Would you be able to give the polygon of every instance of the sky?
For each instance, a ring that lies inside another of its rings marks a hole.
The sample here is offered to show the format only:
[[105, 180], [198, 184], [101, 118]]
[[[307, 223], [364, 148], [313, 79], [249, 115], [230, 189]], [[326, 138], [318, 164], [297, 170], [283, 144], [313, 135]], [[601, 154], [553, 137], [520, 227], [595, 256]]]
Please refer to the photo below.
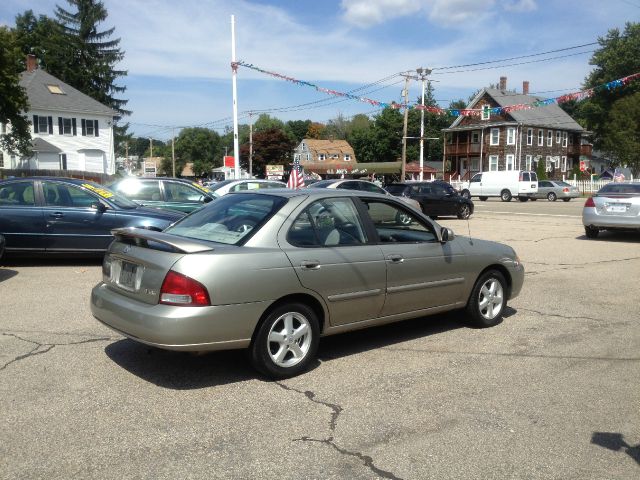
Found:
[[[236, 60], [338, 92], [356, 92], [359, 96], [382, 102], [400, 101], [404, 81], [399, 72], [414, 72], [420, 67], [432, 70], [429, 78], [440, 106], [447, 107], [451, 100], [466, 99], [480, 88], [498, 83], [500, 76], [507, 76], [507, 87], [521, 92], [523, 80], [530, 81], [530, 92], [546, 98], [580, 90], [587, 74], [594, 68], [589, 63], [596, 41], [614, 27], [623, 30], [626, 21], [640, 22], [640, 0], [179, 0], [103, 0], [109, 16], [99, 29], [116, 28], [112, 38], [120, 38], [125, 57], [119, 67], [129, 73], [116, 82], [127, 89], [120, 97], [128, 100], [130, 131], [139, 136], [166, 139], [183, 127], [205, 126], [221, 132], [233, 126], [231, 15], [235, 18]], [[378, 110], [369, 103], [342, 99], [241, 66], [237, 73], [239, 123], [253, 121], [261, 110], [281, 120], [310, 120], [322, 122], [341, 116], [348, 118], [357, 114], [374, 115]], [[0, 4], [0, 25], [14, 26], [15, 16], [31, 8], [35, 13], [52, 16], [56, 4], [71, 10], [66, 0], [3, 0]], [[419, 99], [422, 82], [412, 80], [409, 85], [409, 102]], [[526, 56], [529, 57], [477, 66], [452, 67]], [[541, 55], [537, 54], [581, 45], [587, 46]]]

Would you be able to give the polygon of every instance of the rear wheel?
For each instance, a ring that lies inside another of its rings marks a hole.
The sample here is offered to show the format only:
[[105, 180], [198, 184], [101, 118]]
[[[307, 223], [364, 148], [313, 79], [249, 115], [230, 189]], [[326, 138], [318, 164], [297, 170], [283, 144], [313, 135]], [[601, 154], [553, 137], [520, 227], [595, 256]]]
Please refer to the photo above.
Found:
[[587, 238], [593, 239], [597, 238], [599, 233], [599, 229], [595, 227], [593, 227], [585, 226], [585, 233]]
[[481, 201], [485, 201], [489, 198], [486, 196], [479, 196], [479, 198]]
[[507, 189], [506, 189], [501, 192], [501, 199], [503, 202], [507, 202], [511, 201], [512, 197], [512, 196], [511, 192]]
[[553, 192], [549, 192], [547, 196], [547, 199], [550, 201], [555, 202], [557, 199], [557, 195]]
[[490, 270], [481, 275], [477, 281], [473, 289], [467, 305], [467, 311], [473, 324], [480, 327], [490, 327], [498, 324], [501, 322], [504, 309], [506, 305], [506, 299], [507, 285], [503, 275], [499, 272], [495, 270]]
[[533, 197], [530, 198], [532, 202], [537, 201], [537, 198]]
[[271, 312], [260, 325], [250, 347], [251, 363], [258, 371], [272, 378], [287, 378], [298, 374], [306, 370], [315, 356], [319, 341], [319, 324], [316, 314], [306, 305], [299, 303], [290, 303], [278, 307]]
[[457, 215], [458, 219], [468, 219], [470, 215], [470, 209], [469, 205], [465, 204], [461, 204], [458, 208], [458, 210]]

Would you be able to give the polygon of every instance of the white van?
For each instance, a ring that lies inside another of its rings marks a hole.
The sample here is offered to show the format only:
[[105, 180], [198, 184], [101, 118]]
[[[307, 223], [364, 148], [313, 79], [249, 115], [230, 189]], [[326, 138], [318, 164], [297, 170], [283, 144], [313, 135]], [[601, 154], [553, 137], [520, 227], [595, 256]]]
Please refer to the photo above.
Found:
[[509, 202], [514, 196], [523, 202], [533, 197], [538, 192], [538, 181], [536, 173], [532, 171], [512, 170], [504, 171], [488, 171], [475, 174], [470, 180], [468, 190], [460, 192], [469, 198], [476, 197], [483, 201], [490, 197], [500, 197], [502, 201]]

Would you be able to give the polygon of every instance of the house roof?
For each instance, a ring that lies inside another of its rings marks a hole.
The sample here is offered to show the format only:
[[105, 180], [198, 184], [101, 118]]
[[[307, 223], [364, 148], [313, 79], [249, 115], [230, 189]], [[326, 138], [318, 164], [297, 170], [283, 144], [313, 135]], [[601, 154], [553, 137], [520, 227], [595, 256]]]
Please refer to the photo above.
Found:
[[317, 153], [323, 153], [328, 155], [335, 154], [349, 154], [353, 157], [355, 157], [354, 151], [350, 144], [345, 140], [325, 140], [305, 138], [302, 141], [309, 149]]
[[[528, 109], [510, 111], [506, 114], [514, 120], [512, 121], [529, 126], [533, 126], [569, 130], [579, 132], [583, 132], [584, 128], [579, 124], [556, 103], [553, 103], [546, 106], [535, 107]], [[473, 108], [485, 94], [489, 95], [500, 107], [506, 107], [514, 105], [529, 104], [545, 99], [541, 97], [508, 91], [490, 88], [483, 88], [476, 96], [466, 108]], [[460, 115], [449, 128], [456, 128], [460, 123], [464, 117]], [[487, 122], [483, 122], [482, 125], [492, 125], [491, 121]], [[504, 123], [503, 119], [500, 123]]]
[[37, 137], [31, 141], [33, 151], [37, 152], [46, 153], [61, 153], [62, 151], [61, 149], [53, 145], [40, 137]]
[[[26, 91], [31, 109], [39, 109], [43, 110], [106, 115], [111, 116], [116, 116], [117, 112], [99, 102], [41, 69], [34, 69], [36, 70], [22, 72], [20, 78], [20, 84]], [[53, 93], [48, 86], [52, 86], [54, 91], [58, 86], [60, 93]]]

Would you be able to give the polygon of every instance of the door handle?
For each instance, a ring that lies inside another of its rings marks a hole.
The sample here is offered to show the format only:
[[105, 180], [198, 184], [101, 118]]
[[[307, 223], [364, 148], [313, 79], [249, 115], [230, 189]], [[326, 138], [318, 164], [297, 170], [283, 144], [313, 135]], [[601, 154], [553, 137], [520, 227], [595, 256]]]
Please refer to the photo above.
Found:
[[59, 218], [65, 217], [64, 216], [64, 214], [60, 212], [55, 212], [50, 214], [50, 217]]
[[320, 268], [320, 262], [317, 260], [311, 260], [307, 261], [302, 261], [300, 265], [301, 265], [302, 268], [309, 270], [319, 270]]
[[404, 262], [404, 258], [402, 255], [396, 254], [392, 254], [387, 256], [387, 260], [391, 262], [392, 263], [400, 263]]

